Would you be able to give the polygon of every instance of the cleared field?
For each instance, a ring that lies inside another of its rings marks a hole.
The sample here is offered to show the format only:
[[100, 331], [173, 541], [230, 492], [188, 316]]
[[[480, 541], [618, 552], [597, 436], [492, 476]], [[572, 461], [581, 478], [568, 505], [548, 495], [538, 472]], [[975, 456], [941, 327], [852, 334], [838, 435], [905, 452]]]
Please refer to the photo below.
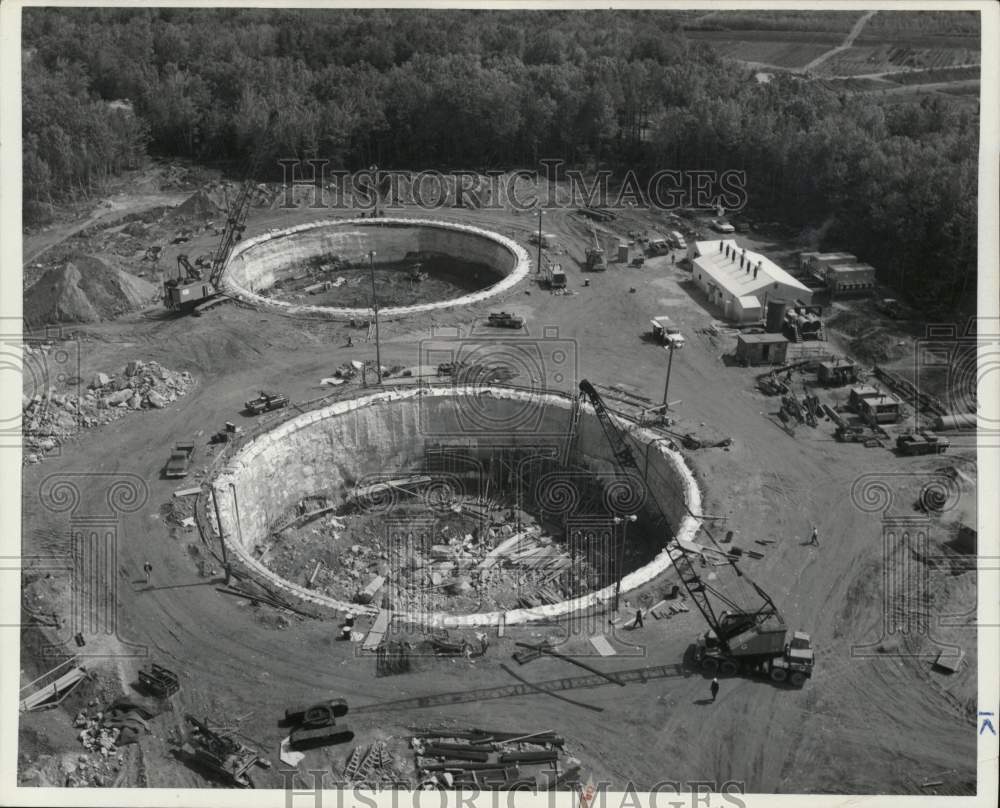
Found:
[[720, 29], [708, 30], [685, 30], [684, 34], [688, 39], [710, 41], [782, 42], [824, 45], [828, 48], [833, 47], [841, 43], [844, 37], [837, 32], [815, 31], [781, 30], [765, 30], [759, 28], [743, 30], [724, 30]]
[[978, 34], [980, 30], [980, 14], [975, 11], [883, 11], [877, 13], [869, 22], [865, 30], [867, 35], [908, 34], [918, 33], [931, 34]]
[[885, 77], [890, 81], [904, 85], [962, 81], [980, 78], [981, 69], [979, 65], [968, 67], [946, 68], [916, 71], [909, 71]]
[[784, 41], [719, 41], [710, 43], [710, 47], [720, 56], [744, 62], [754, 62], [788, 68], [802, 67], [828, 50], [830, 45], [822, 43], [790, 42]]
[[949, 47], [923, 48], [886, 44], [855, 46], [835, 54], [817, 67], [817, 73], [827, 76], [848, 76], [887, 72], [910, 69], [942, 69], [959, 65], [978, 64], [980, 60], [979, 48]]
[[692, 28], [708, 29], [751, 30], [818, 32], [832, 32], [847, 33], [858, 18], [860, 12], [852, 11], [837, 12], [827, 11], [757, 11], [749, 12], [720, 10], [703, 16], [697, 22], [688, 24]]

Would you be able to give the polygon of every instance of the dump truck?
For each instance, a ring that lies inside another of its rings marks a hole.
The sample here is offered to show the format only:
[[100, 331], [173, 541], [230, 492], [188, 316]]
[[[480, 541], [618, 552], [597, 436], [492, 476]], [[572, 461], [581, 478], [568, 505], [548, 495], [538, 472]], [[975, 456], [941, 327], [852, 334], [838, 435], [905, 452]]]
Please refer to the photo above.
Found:
[[499, 312], [490, 313], [488, 317], [488, 325], [492, 327], [497, 327], [519, 329], [523, 327], [525, 322], [523, 318], [514, 314], [501, 311]]
[[252, 415], [259, 415], [265, 412], [283, 408], [289, 405], [289, 400], [287, 396], [283, 394], [261, 390], [257, 397], [246, 402], [244, 408], [246, 412]]
[[175, 444], [164, 470], [165, 476], [169, 478], [181, 478], [187, 475], [195, 450], [195, 443], [191, 442], [183, 442]]
[[946, 438], [939, 436], [928, 430], [917, 430], [896, 437], [896, 446], [900, 454], [907, 455], [939, 454], [945, 452], [950, 445], [950, 441]]

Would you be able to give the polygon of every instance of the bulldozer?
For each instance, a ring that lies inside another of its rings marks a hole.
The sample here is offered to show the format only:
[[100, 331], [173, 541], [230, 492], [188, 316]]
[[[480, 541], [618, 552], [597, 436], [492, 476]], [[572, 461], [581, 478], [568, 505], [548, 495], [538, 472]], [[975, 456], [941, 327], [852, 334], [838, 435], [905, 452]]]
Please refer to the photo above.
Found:
[[189, 714], [185, 720], [193, 727], [180, 749], [180, 756], [193, 768], [200, 769], [226, 785], [239, 788], [253, 788], [254, 785], [248, 773], [249, 769], [261, 759], [256, 752], [227, 735], [214, 732], [203, 722]]

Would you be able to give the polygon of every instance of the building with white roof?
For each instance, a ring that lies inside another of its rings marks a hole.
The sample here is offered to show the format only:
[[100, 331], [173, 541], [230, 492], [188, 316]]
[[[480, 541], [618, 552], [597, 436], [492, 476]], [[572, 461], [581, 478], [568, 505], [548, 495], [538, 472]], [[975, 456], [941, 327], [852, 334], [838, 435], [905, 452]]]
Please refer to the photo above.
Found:
[[801, 301], [807, 304], [811, 302], [811, 290], [765, 256], [740, 247], [734, 238], [718, 240], [693, 242], [689, 247], [688, 254], [692, 266], [693, 278], [712, 303], [721, 309], [726, 319], [739, 323], [756, 322], [762, 319], [768, 300]]

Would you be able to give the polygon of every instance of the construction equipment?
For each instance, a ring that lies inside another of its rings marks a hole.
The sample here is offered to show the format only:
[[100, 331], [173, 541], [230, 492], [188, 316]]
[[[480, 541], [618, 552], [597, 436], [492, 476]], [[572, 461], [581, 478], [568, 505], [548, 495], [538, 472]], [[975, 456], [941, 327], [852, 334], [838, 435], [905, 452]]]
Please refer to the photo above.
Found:
[[946, 438], [938, 436], [927, 430], [917, 430], [896, 437], [896, 447], [901, 455], [910, 455], [937, 454], [944, 453], [950, 445], [950, 441]]
[[661, 344], [669, 346], [675, 349], [684, 347], [685, 342], [685, 338], [680, 332], [673, 320], [667, 315], [663, 315], [650, 320], [652, 338]]
[[174, 312], [198, 314], [230, 300], [218, 288], [225, 265], [236, 243], [242, 238], [256, 186], [253, 176], [264, 153], [266, 141], [262, 141], [250, 163], [242, 185], [227, 213], [227, 222], [211, 262], [211, 271], [208, 281], [202, 279], [200, 271], [190, 265], [186, 255], [178, 256], [178, 266], [185, 271], [183, 276], [166, 280], [163, 285], [163, 301], [165, 306]]
[[548, 263], [545, 268], [544, 276], [546, 284], [550, 289], [561, 289], [566, 287], [566, 275], [560, 264], [556, 264]]
[[297, 750], [348, 742], [354, 738], [354, 732], [345, 725], [338, 725], [335, 720], [348, 712], [347, 702], [342, 699], [332, 699], [303, 708], [286, 709], [285, 722], [297, 725], [290, 733], [288, 745]]
[[[772, 599], [736, 567], [737, 574], [745, 579], [760, 599], [760, 604], [752, 609], [741, 606], [700, 577], [696, 564], [700, 556], [697, 545], [675, 539], [667, 543], [667, 551], [685, 589], [709, 625], [709, 630], [696, 638], [693, 661], [704, 670], [729, 675], [742, 672], [767, 675], [772, 681], [801, 686], [813, 673], [813, 653], [809, 635], [802, 632], [789, 632]], [[580, 392], [589, 398], [617, 462], [623, 472], [645, 478], [624, 435], [615, 424], [596, 389], [586, 379], [579, 382]], [[663, 524], [669, 528], [669, 520], [652, 487], [647, 487], [647, 493]]]
[[265, 412], [283, 408], [289, 405], [289, 398], [284, 394], [261, 390], [257, 397], [246, 402], [244, 406], [245, 412], [251, 415], [259, 415]]
[[188, 714], [186, 720], [193, 728], [181, 749], [182, 755], [192, 767], [199, 768], [214, 776], [225, 784], [241, 788], [254, 788], [253, 783], [247, 772], [260, 759], [257, 753], [231, 737], [214, 732], [203, 722]]
[[164, 470], [164, 475], [169, 478], [179, 478], [187, 475], [195, 450], [195, 444], [192, 442], [183, 442], [175, 444]]
[[524, 318], [518, 316], [513, 314], [501, 311], [501, 312], [490, 313], [488, 317], [488, 325], [492, 327], [499, 327], [517, 329], [523, 328], [525, 322]]
[[210, 439], [210, 443], [214, 444], [221, 443], [227, 443], [234, 440], [243, 433], [243, 429], [237, 426], [232, 422], [226, 422], [224, 429], [218, 431], [213, 434]]
[[604, 251], [601, 245], [595, 228], [591, 225], [590, 229], [592, 234], [593, 246], [587, 248], [586, 253], [586, 270], [594, 272], [607, 271], [607, 264]]
[[138, 674], [139, 685], [145, 691], [158, 698], [165, 699], [178, 692], [180, 688], [179, 679], [175, 673], [160, 665], [153, 663], [148, 671], [140, 670]]

